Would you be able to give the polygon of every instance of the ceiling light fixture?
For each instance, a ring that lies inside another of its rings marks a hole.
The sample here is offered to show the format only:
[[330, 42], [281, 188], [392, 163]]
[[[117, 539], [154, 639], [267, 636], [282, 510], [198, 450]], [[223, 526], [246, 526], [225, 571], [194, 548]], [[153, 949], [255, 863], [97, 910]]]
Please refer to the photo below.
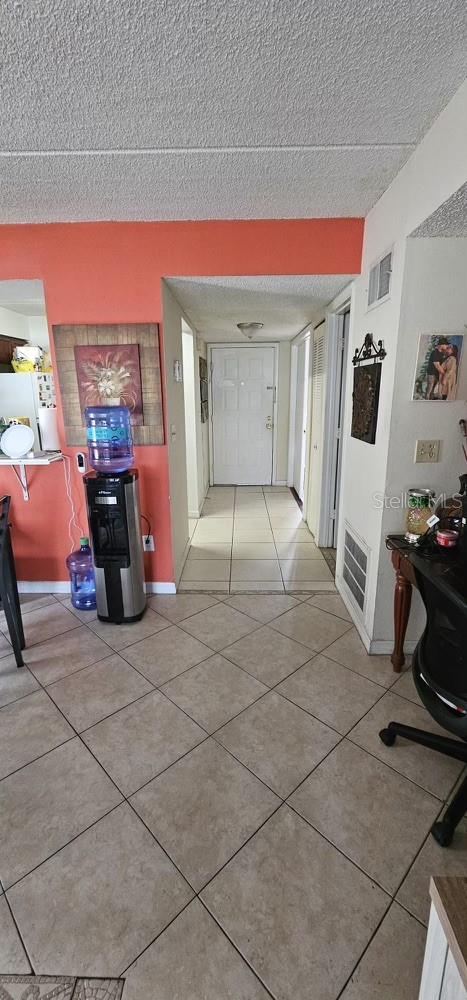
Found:
[[250, 341], [256, 333], [263, 328], [264, 324], [260, 322], [241, 322], [237, 323], [237, 327], [241, 333], [247, 337]]

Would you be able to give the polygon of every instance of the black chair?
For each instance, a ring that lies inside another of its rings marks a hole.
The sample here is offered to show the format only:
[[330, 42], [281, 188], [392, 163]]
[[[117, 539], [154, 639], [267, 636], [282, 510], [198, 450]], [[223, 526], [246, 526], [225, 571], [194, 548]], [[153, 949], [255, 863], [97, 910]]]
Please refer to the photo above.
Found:
[[[420, 744], [463, 762], [467, 764], [467, 604], [461, 598], [450, 595], [431, 577], [420, 572], [414, 567], [418, 585], [427, 613], [427, 625], [413, 655], [412, 671], [415, 684], [421, 700], [434, 720], [442, 727], [460, 738], [456, 740], [391, 721], [379, 734], [382, 741], [386, 746], [392, 746], [398, 736]], [[435, 822], [431, 830], [433, 836], [441, 846], [447, 846], [451, 843], [456, 827], [467, 811], [467, 776], [463, 781], [440, 821]]]
[[25, 647], [25, 642], [19, 598], [18, 594], [16, 572], [10, 534], [9, 515], [11, 497], [5, 496], [0, 499], [0, 607], [3, 608], [16, 662], [18, 668], [24, 666], [22, 651]]

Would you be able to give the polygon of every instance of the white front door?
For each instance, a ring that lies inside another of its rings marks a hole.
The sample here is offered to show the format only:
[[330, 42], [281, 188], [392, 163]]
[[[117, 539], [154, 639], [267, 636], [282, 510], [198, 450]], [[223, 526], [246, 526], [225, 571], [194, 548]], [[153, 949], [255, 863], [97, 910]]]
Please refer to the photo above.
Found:
[[272, 483], [275, 351], [273, 347], [258, 346], [213, 347], [211, 355], [212, 371], [212, 414], [213, 484], [259, 485]]
[[299, 498], [303, 503], [304, 497], [306, 459], [306, 440], [308, 400], [309, 340], [307, 339], [299, 344], [297, 348], [297, 368], [294, 437], [294, 458], [293, 485]]

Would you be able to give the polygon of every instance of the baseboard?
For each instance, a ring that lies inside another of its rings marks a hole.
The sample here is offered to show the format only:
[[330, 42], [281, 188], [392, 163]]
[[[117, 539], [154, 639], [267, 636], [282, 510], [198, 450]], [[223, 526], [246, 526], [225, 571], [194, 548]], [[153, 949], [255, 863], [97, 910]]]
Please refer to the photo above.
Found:
[[[372, 654], [383, 654], [388, 655], [392, 653], [394, 648], [394, 640], [381, 640], [375, 639], [370, 641], [370, 647], [369, 652]], [[417, 640], [405, 640], [404, 645], [404, 654], [412, 654], [414, 651], [417, 644]]]
[[[32, 593], [43, 593], [58, 594], [69, 593], [70, 589], [70, 581], [18, 581], [18, 589], [19, 593], [27, 594]], [[176, 594], [176, 587], [174, 582], [153, 582], [151, 581], [146, 583], [146, 592], [152, 594]]]
[[146, 592], [149, 594], [176, 594], [176, 586], [174, 582], [146, 582]]
[[188, 518], [191, 519], [198, 519], [201, 515], [201, 510], [189, 510], [188, 513]]
[[20, 581], [18, 583], [18, 589], [19, 593], [41, 593], [62, 594], [70, 591], [70, 581]]
[[181, 578], [185, 564], [191, 544], [191, 540], [192, 539], [188, 538], [183, 553], [182, 557], [180, 561], [180, 569], [176, 575], [176, 581], [174, 585], [176, 593], [176, 588], [177, 588]]
[[281, 480], [275, 479], [272, 485], [279, 486], [287, 486], [288, 484], [287, 480]]

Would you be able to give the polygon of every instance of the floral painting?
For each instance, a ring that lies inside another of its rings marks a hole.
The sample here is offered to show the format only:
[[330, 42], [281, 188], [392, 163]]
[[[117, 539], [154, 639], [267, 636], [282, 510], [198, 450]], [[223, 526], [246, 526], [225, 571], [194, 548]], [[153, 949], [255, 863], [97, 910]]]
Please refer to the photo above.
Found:
[[138, 343], [121, 345], [75, 346], [74, 351], [81, 411], [90, 406], [126, 406], [130, 411], [132, 425], [143, 425], [143, 411], [139, 348]]

